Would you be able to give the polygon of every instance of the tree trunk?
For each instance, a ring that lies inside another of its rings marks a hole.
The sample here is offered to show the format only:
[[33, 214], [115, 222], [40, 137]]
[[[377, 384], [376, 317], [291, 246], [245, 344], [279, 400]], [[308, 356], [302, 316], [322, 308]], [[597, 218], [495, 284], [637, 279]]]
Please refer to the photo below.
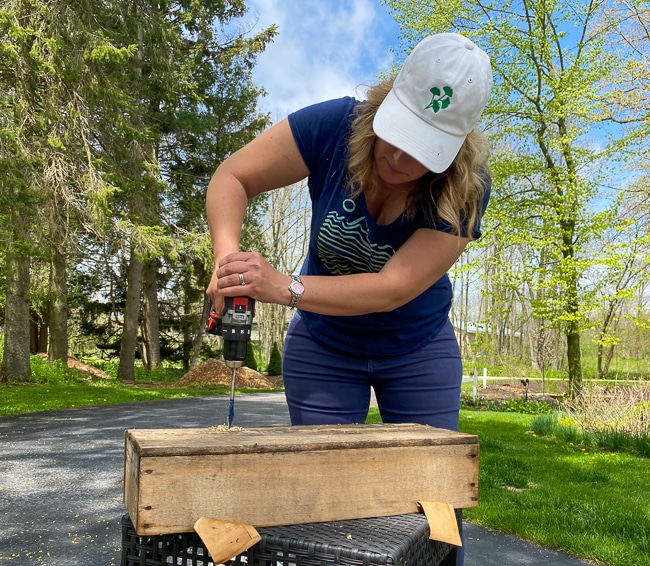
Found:
[[615, 350], [615, 346], [611, 344], [608, 348], [606, 353], [604, 357], [604, 364], [602, 368], [602, 376], [603, 376], [609, 373], [610, 366]]
[[599, 334], [599, 338], [597, 350], [597, 377], [601, 379], [608, 370], [609, 363], [606, 361], [607, 368], [604, 367], [604, 363], [605, 341], [608, 335], [612, 333], [616, 314], [620, 304], [620, 300], [614, 299], [609, 301], [609, 303], [604, 315]]
[[48, 360], [51, 364], [56, 360], [61, 360], [67, 364], [68, 354], [68, 334], [67, 330], [68, 324], [67, 281], [67, 256], [62, 250], [63, 244], [56, 245], [52, 255], [50, 275], [50, 293], [53, 298], [49, 305], [49, 339]]
[[142, 261], [138, 258], [132, 247], [130, 261], [127, 273], [127, 283], [126, 302], [124, 312], [124, 320], [120, 351], [120, 357], [118, 369], [118, 378], [122, 380], [135, 381], [135, 376], [134, 369], [137, 346], [138, 324], [140, 308], [140, 298], [142, 287], [143, 265]]
[[541, 319], [531, 317], [529, 321], [529, 330], [528, 334], [532, 371], [541, 371], [544, 362], [543, 359], [543, 345], [544, 347], [543, 338], [543, 332]]
[[210, 302], [207, 296], [205, 296], [203, 306], [201, 319], [199, 322], [197, 330], [195, 333], [195, 337], [192, 345], [191, 352], [186, 369], [186, 371], [197, 365], [203, 340], [205, 324], [209, 315]]
[[31, 380], [30, 355], [30, 259], [22, 250], [27, 233], [17, 220], [14, 226], [13, 240], [9, 245], [6, 251], [6, 269], [7, 279], [4, 338], [2, 373], [4, 377], [8, 377], [22, 381], [27, 381]]
[[32, 308], [30, 311], [30, 353], [32, 354], [47, 353], [48, 332], [49, 324], [49, 307], [47, 306], [42, 308], [40, 313]]
[[143, 309], [143, 346], [145, 366], [148, 372], [162, 365], [159, 334], [159, 315], [157, 289], [157, 261], [149, 261], [144, 264], [143, 269], [142, 283]]
[[603, 345], [599, 343], [597, 346], [596, 354], [597, 364], [597, 376], [600, 380], [601, 379], [603, 375]]
[[[210, 304], [209, 298], [203, 293], [198, 297], [194, 281], [206, 282], [206, 287], [211, 273], [207, 273], [203, 260], [194, 260], [191, 264], [187, 264], [183, 270], [182, 278], [183, 306], [182, 339], [182, 349], [183, 367], [186, 372], [198, 363], [203, 341], [205, 328], [209, 312]], [[202, 308], [200, 314], [194, 312], [197, 300], [202, 297]]]
[[582, 378], [580, 332], [567, 332], [567, 357], [569, 380], [569, 394], [572, 399], [576, 398], [582, 390], [583, 382]]
[[[574, 238], [575, 232], [575, 213], [570, 218], [561, 222], [562, 232], [562, 255], [566, 270], [563, 278], [565, 282], [565, 291], [567, 295], [565, 308], [566, 319], [567, 356], [569, 395], [571, 399], [577, 398], [583, 390], [583, 380], [581, 360], [581, 321], [582, 317], [580, 309], [579, 288], [579, 274], [576, 266]], [[569, 156], [566, 161], [570, 161]]]
[[561, 370], [564, 366], [564, 358], [562, 346], [562, 340], [563, 340], [561, 332], [554, 332], [553, 337], [555, 338], [553, 339], [554, 345], [550, 349], [550, 356], [552, 364], [552, 368], [555, 372]]
[[569, 396], [573, 399], [577, 398], [582, 391], [583, 385], [583, 380], [581, 360], [581, 340], [579, 320], [579, 308], [578, 293], [577, 274], [574, 273], [570, 279], [569, 298], [567, 305], [567, 311], [569, 315], [566, 334], [567, 340], [567, 359], [569, 383]]

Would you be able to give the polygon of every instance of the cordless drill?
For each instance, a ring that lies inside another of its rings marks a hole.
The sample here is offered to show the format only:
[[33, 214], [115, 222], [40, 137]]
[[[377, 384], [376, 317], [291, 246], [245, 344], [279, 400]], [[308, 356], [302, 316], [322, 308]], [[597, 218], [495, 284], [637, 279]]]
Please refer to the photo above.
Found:
[[237, 368], [242, 366], [246, 358], [248, 344], [251, 338], [252, 323], [255, 312], [255, 300], [246, 296], [226, 297], [224, 307], [221, 313], [217, 313], [210, 304], [206, 333], [223, 336], [223, 355], [226, 366], [232, 369], [229, 411], [227, 425], [230, 429], [234, 416], [234, 399], [236, 375]]

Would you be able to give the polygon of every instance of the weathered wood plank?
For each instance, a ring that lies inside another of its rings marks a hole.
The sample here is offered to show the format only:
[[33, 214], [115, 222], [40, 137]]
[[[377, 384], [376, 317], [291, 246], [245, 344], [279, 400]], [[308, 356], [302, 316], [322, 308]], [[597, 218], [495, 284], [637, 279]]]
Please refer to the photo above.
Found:
[[392, 515], [417, 512], [416, 500], [447, 502], [457, 507], [476, 506], [478, 489], [478, 444], [475, 436], [417, 425], [337, 425], [324, 427], [264, 427], [239, 431], [218, 432], [213, 429], [154, 429], [125, 431], [125, 503], [139, 535], [187, 532], [197, 519], [204, 516], [261, 527]]
[[160, 429], [132, 429], [126, 433], [136, 435], [140, 456], [231, 454], [235, 453], [253, 453], [283, 451], [306, 451], [318, 449], [346, 449], [368, 447], [395, 446], [413, 446], [476, 443], [476, 436], [412, 424], [399, 424], [395, 425], [362, 425], [296, 426], [263, 427], [238, 430], [220, 430], [216, 428]]

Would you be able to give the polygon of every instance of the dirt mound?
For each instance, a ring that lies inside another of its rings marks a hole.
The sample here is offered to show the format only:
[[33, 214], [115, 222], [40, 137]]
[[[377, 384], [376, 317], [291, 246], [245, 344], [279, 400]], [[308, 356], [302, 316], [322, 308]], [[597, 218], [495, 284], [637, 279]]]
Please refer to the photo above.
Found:
[[538, 399], [542, 397], [554, 398], [565, 393], [566, 385], [563, 381], [554, 381], [552, 385], [544, 384], [539, 380], [530, 380], [527, 385], [520, 380], [511, 380], [505, 381], [491, 380], [487, 382], [487, 388], [483, 388], [483, 382], [481, 377], [478, 378], [477, 396], [493, 400], [500, 400], [519, 399], [526, 398], [526, 394], [529, 400]]
[[[68, 356], [67, 363], [68, 367], [75, 369], [80, 373], [94, 378], [105, 379], [112, 379], [109, 375], [95, 367], [81, 362], [77, 360], [71, 356]], [[38, 356], [43, 359], [47, 359], [48, 355], [45, 353], [39, 353]]]
[[[182, 377], [174, 384], [177, 386], [185, 386], [198, 383], [214, 383], [229, 386], [231, 382], [232, 370], [226, 366], [223, 361], [211, 359], [204, 362], [193, 368]], [[281, 376], [267, 376], [261, 373], [246, 367], [242, 367], [237, 369], [236, 388], [265, 389], [276, 389], [282, 387], [282, 380]]]

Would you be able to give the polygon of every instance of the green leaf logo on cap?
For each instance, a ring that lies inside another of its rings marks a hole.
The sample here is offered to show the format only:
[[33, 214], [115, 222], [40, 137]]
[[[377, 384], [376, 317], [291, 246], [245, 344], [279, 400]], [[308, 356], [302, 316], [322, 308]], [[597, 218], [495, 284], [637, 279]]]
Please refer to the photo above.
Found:
[[436, 87], [432, 87], [430, 90], [433, 96], [431, 102], [424, 109], [433, 108], [434, 113], [437, 113], [438, 111], [446, 108], [450, 105], [451, 99], [453, 96], [453, 89], [448, 86], [444, 86], [441, 93], [440, 88]]

